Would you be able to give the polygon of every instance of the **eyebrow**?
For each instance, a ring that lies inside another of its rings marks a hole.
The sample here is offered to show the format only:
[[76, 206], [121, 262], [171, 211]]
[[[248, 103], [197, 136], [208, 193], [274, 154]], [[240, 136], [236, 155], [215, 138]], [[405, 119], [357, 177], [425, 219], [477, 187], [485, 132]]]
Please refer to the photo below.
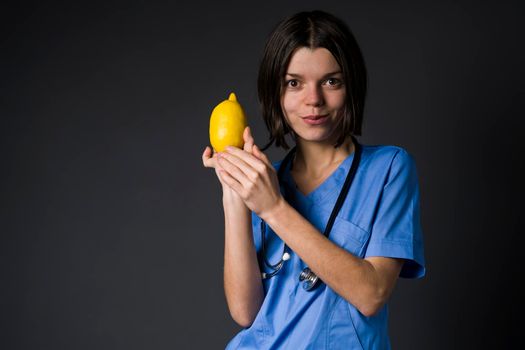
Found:
[[[302, 78], [302, 74], [292, 73], [287, 72], [286, 75], [286, 76], [290, 76], [294, 78]], [[323, 78], [325, 78], [329, 76], [337, 75], [338, 74], [342, 74], [342, 73], [339, 69], [339, 71], [330, 72], [324, 75]]]

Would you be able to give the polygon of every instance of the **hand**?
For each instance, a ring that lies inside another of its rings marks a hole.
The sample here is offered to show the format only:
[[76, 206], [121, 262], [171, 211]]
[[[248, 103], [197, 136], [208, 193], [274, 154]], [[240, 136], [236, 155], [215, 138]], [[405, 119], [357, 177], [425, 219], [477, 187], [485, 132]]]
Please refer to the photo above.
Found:
[[219, 175], [220, 166], [217, 161], [217, 153], [213, 151], [211, 147], [207, 146], [206, 147], [202, 155], [202, 159], [204, 167], [211, 168], [215, 169], [216, 174], [223, 187], [227, 185], [222, 182], [222, 181]]
[[[217, 176], [224, 190], [231, 190], [226, 183], [224, 183], [219, 175], [219, 171], [221, 168], [217, 161], [217, 157], [218, 153], [214, 151], [211, 147], [207, 146], [204, 151], [202, 155], [202, 159], [204, 167], [210, 168], [214, 168]], [[253, 153], [254, 139], [251, 134], [251, 130], [249, 126], [247, 126], [244, 131], [243, 134], [244, 143], [243, 150], [249, 153]]]
[[265, 212], [269, 212], [277, 206], [282, 199], [280, 191], [276, 172], [266, 155], [254, 144], [251, 153], [234, 147], [228, 147], [226, 151], [218, 154], [217, 162], [220, 168], [217, 170], [221, 181], [226, 184], [236, 192], [243, 200], [247, 207], [260, 216]]

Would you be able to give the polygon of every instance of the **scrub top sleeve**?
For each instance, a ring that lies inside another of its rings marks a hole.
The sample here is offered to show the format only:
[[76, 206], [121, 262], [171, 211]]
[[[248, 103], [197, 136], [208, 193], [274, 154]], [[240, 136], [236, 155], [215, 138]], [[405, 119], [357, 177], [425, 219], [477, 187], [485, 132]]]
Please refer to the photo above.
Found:
[[252, 232], [255, 248], [258, 254], [261, 249], [261, 230], [260, 232], [261, 219], [253, 212], [251, 213], [252, 217]]
[[422, 233], [420, 223], [419, 198], [419, 188], [416, 168], [413, 158], [404, 150], [400, 148], [392, 158], [389, 171], [378, 206], [368, 246], [364, 257], [373, 256], [379, 256], [406, 259], [399, 277], [416, 278], [424, 276], [425, 272]]

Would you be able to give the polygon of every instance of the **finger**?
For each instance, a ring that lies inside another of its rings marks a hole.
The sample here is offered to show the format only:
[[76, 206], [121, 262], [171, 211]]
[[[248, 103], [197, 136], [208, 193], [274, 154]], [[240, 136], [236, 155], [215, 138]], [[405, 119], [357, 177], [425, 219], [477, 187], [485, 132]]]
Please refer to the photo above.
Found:
[[[252, 148], [252, 152], [248, 154], [242, 154], [235, 150], [231, 150], [232, 153], [244, 160], [247, 163], [254, 168], [259, 171], [264, 171], [268, 167], [273, 167], [271, 163], [258, 147], [254, 144]], [[256, 155], [256, 148], [258, 152]], [[228, 153], [231, 153], [228, 149]]]
[[210, 147], [208, 146], [207, 145], [202, 155], [202, 161], [204, 166], [207, 167], [208, 165], [209, 160], [210, 160], [212, 155], [212, 151]]
[[246, 151], [251, 153], [252, 152], [252, 148], [254, 144], [254, 139], [251, 133], [251, 129], [248, 125], [243, 132], [244, 145], [243, 149]]
[[[261, 169], [261, 164], [259, 164], [259, 168], [256, 168], [253, 167], [242, 159], [234, 155], [227, 152], [223, 152], [222, 154], [221, 152], [221, 157], [226, 159], [231, 163], [240, 169], [245, 175], [245, 176], [253, 182], [257, 181], [258, 171], [263, 170]], [[241, 153], [245, 153], [247, 152], [243, 152]]]
[[218, 174], [221, 182], [225, 184], [234, 190], [235, 192], [239, 194], [242, 190], [242, 185], [226, 171], [221, 169], [222, 170], [218, 170]]
[[241, 184], [251, 182], [250, 178], [247, 175], [238, 165], [237, 167], [238, 161], [234, 160], [232, 155], [219, 154], [218, 158], [218, 162], [222, 169], [228, 172], [228, 174]]
[[211, 158], [214, 154], [214, 150], [209, 146], [205, 146], [207, 147], [205, 148], [204, 153], [206, 156]]
[[219, 164], [217, 162], [217, 154], [219, 153], [213, 153], [212, 155], [213, 149], [212, 151], [211, 147], [206, 147], [205, 151], [203, 152], [202, 159], [204, 166], [210, 168], [220, 168]]
[[254, 145], [253, 149], [253, 153], [254, 155], [268, 166], [270, 167], [274, 167], [273, 166], [271, 162], [265, 154], [261, 151], [257, 145]]
[[264, 162], [263, 162], [257, 157], [255, 155], [237, 148], [233, 147], [227, 147], [226, 149], [226, 153], [230, 154], [239, 158], [242, 160], [251, 167], [257, 170], [258, 171], [262, 171], [265, 166]]

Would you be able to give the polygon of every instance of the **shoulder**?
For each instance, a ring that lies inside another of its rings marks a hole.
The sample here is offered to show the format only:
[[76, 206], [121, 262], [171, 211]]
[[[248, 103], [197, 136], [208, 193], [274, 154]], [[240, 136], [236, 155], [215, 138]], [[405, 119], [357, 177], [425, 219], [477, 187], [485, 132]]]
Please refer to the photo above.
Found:
[[363, 145], [363, 161], [368, 174], [375, 174], [384, 180], [381, 181], [389, 182], [398, 179], [403, 179], [406, 181], [414, 182], [417, 178], [417, 173], [414, 158], [407, 150], [401, 147], [392, 145]]
[[369, 166], [383, 168], [411, 168], [415, 167], [415, 162], [413, 156], [405, 149], [399, 146], [391, 145], [363, 145], [363, 157], [369, 164]]
[[391, 145], [363, 145], [363, 153], [366, 157], [378, 162], [399, 162], [403, 163], [408, 162], [413, 162], [413, 158], [411, 154], [405, 149], [399, 146]]

